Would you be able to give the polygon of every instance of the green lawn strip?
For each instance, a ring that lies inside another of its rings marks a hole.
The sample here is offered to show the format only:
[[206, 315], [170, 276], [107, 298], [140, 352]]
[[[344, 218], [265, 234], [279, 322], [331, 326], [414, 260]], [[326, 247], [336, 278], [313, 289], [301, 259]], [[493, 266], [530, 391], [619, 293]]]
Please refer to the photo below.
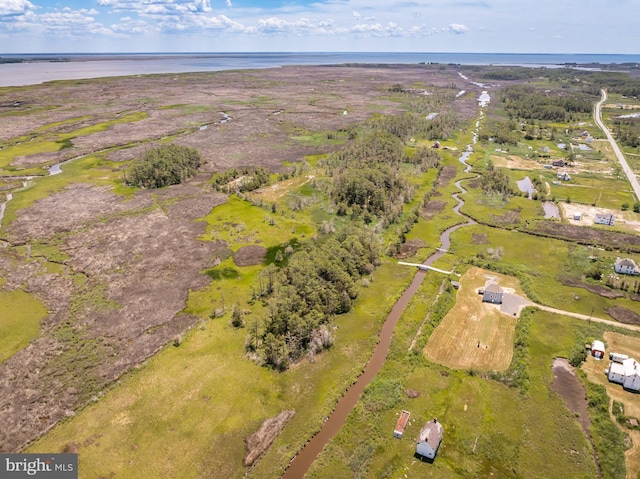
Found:
[[[374, 477], [381, 478], [410, 477], [499, 477], [538, 478], [543, 470], [563, 471], [563, 477], [596, 477], [595, 469], [589, 445], [578, 424], [557, 395], [549, 390], [548, 383], [552, 379], [550, 367], [554, 356], [567, 350], [572, 343], [573, 328], [563, 326], [562, 318], [547, 314], [535, 313], [531, 334], [530, 365], [532, 383], [527, 396], [490, 379], [484, 379], [469, 372], [452, 370], [428, 362], [418, 355], [391, 355], [370, 389], [375, 390], [392, 381], [399, 381], [404, 389], [414, 389], [421, 393], [417, 399], [409, 399], [403, 394], [386, 403], [373, 403], [364, 395], [347, 419], [346, 424], [315, 462], [308, 477]], [[422, 463], [414, 457], [415, 439], [424, 423], [436, 417], [444, 426], [444, 438], [434, 464]], [[402, 440], [394, 438], [392, 432], [401, 409], [411, 410], [412, 420]], [[392, 343], [403, 342], [401, 330]]]
[[43, 304], [38, 299], [24, 291], [19, 290], [15, 291], [0, 291], [0, 339], [0, 364], [28, 344], [37, 337], [40, 329], [40, 321], [46, 317], [48, 313]]

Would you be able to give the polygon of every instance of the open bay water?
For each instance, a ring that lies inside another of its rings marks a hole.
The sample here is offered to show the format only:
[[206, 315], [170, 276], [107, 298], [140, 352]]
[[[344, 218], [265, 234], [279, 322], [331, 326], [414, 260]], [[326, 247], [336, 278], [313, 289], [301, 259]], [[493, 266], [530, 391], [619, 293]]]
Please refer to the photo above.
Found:
[[411, 64], [430, 63], [472, 65], [505, 65], [539, 67], [556, 67], [572, 64], [582, 65], [605, 64], [640, 63], [640, 55], [604, 54], [530, 54], [502, 53], [395, 53], [391, 52], [311, 53], [284, 53], [101, 53], [17, 54], [0, 54], [3, 59], [24, 59], [23, 63], [0, 63], [0, 87], [29, 85], [55, 80], [72, 80], [103, 77], [171, 73], [219, 71], [225, 70], [271, 68], [294, 65], [371, 64]]

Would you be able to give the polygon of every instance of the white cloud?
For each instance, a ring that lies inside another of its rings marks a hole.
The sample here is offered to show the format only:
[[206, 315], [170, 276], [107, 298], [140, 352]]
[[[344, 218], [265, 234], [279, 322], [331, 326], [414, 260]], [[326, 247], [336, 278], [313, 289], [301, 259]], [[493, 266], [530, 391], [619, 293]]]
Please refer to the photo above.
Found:
[[469, 29], [465, 25], [461, 24], [451, 24], [447, 27], [447, 31], [457, 34], [462, 34], [468, 31]]
[[173, 14], [177, 15], [187, 13], [205, 13], [213, 11], [209, 0], [96, 0], [100, 6], [112, 8], [116, 12], [125, 11], [136, 12], [140, 14], [151, 15], [166, 15]]
[[233, 7], [232, 2], [231, 0], [225, 0], [226, 5], [228, 8], [232, 8]]
[[357, 11], [353, 11], [352, 14], [352, 16], [356, 18], [360, 18], [361, 16], [361, 14]]
[[25, 14], [35, 8], [33, 4], [27, 0], [0, 0], [0, 17], [7, 16], [16, 16]]

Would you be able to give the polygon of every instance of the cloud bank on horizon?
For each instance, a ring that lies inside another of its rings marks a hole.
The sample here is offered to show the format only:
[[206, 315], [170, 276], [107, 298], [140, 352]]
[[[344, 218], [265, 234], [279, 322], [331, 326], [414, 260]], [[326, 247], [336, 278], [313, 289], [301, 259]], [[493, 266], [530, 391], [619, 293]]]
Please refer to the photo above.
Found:
[[113, 52], [361, 51], [553, 53], [607, 53], [640, 54], [640, 31], [637, 27], [640, 5], [637, 0], [618, 0], [607, 2], [592, 0], [528, 0], [249, 0], [0, 0], [0, 53]]

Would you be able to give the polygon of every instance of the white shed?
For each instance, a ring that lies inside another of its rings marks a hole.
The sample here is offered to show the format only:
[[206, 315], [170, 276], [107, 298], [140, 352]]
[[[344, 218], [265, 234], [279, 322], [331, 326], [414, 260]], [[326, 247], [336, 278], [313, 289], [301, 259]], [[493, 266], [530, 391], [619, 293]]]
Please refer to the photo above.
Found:
[[598, 340], [594, 340], [591, 347], [591, 354], [595, 359], [599, 360], [603, 358], [604, 358], [605, 351], [605, 347], [603, 342]]
[[443, 434], [443, 427], [434, 417], [433, 421], [426, 422], [420, 433], [416, 446], [416, 453], [422, 457], [433, 460], [441, 443]]

